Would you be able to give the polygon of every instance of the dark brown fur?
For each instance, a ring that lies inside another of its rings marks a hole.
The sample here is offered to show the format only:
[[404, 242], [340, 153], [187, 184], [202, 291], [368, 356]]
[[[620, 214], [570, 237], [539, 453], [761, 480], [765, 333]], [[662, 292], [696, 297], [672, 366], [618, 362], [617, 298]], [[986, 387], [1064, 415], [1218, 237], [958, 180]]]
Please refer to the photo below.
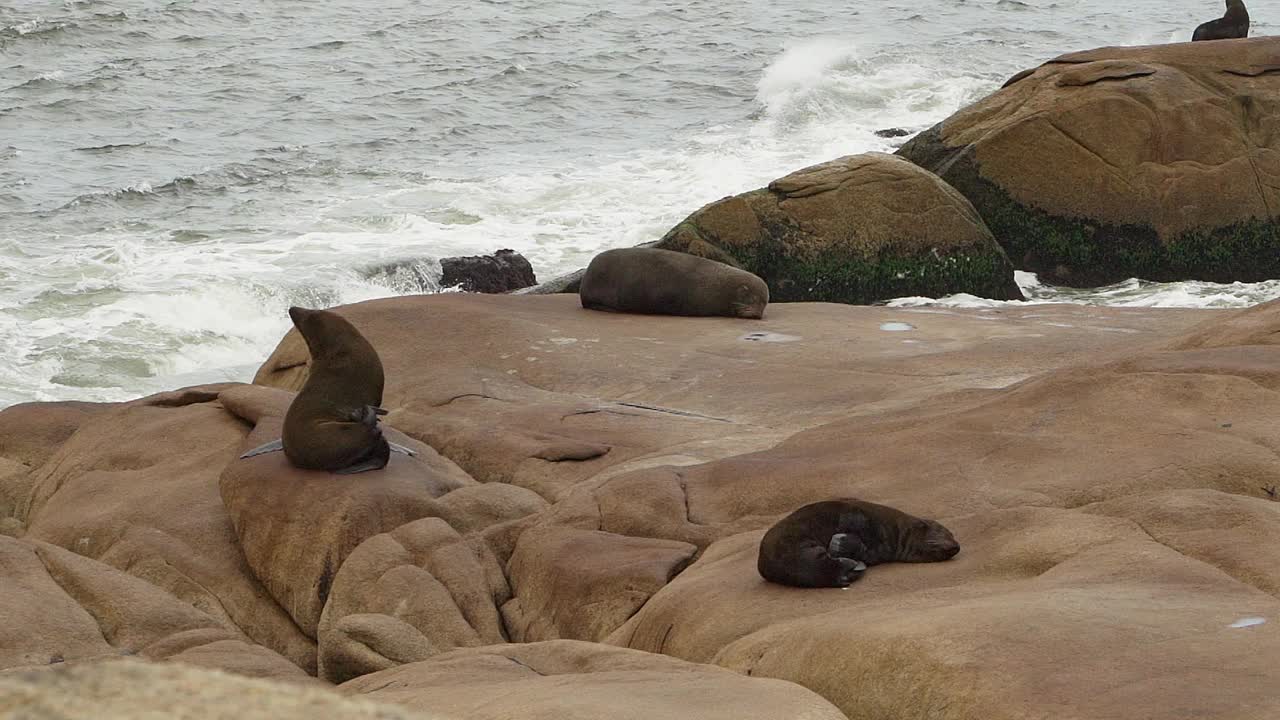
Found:
[[381, 404], [384, 385], [383, 366], [374, 348], [348, 321], [333, 312], [294, 307], [289, 311], [295, 326], [307, 342], [311, 357], [308, 379], [288, 410], [285, 418], [282, 441], [289, 461], [298, 468], [335, 471], [361, 466], [366, 470], [384, 467], [391, 451], [377, 423], [377, 410]]
[[746, 271], [715, 261], [683, 253], [653, 248], [630, 248], [605, 251], [591, 261], [581, 282], [579, 294], [584, 308], [617, 312], [690, 316], [719, 316], [760, 319], [768, 302], [768, 287], [760, 278]]
[[773, 526], [762, 539], [758, 560], [758, 571], [767, 581], [801, 587], [844, 587], [857, 580], [866, 567], [889, 562], [936, 562], [950, 559], [959, 552], [959, 545], [949, 531], [937, 522], [914, 517], [890, 507], [852, 499], [841, 499], [810, 504], [795, 511]]
[[1247, 10], [1242, 0], [1226, 0], [1226, 14], [1221, 18], [1204, 23], [1197, 27], [1193, 35], [1193, 41], [1202, 41], [1244, 38], [1248, 37], [1250, 18]]

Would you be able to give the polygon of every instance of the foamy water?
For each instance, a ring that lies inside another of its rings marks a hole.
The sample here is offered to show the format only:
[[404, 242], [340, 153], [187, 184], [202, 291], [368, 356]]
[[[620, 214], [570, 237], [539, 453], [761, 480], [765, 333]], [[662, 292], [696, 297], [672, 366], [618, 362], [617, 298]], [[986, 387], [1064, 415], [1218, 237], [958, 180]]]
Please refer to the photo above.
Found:
[[[998, 87], [1010, 74], [1063, 52], [1103, 44], [1158, 42], [1182, 37], [1206, 13], [1155, 2], [1048, 2], [914, 3], [873, 0], [846, 7], [803, 1], [597, 3], [526, 1], [266, 4], [241, 0], [204, 4], [188, 0], [29, 0], [0, 7], [0, 344], [0, 405], [46, 399], [123, 399], [189, 382], [248, 378], [287, 328], [289, 304], [321, 306], [437, 289], [439, 258], [511, 248], [526, 254], [542, 279], [581, 267], [598, 251], [653, 240], [697, 207], [807, 165], [852, 153], [896, 148], [874, 132], [891, 126], [920, 131]], [[1019, 279], [1031, 300], [1155, 306], [1239, 307], [1280, 296], [1279, 284], [1127, 283], [1086, 292], [1044, 287], [1024, 273]], [[983, 305], [991, 301], [955, 296], [942, 304]]]

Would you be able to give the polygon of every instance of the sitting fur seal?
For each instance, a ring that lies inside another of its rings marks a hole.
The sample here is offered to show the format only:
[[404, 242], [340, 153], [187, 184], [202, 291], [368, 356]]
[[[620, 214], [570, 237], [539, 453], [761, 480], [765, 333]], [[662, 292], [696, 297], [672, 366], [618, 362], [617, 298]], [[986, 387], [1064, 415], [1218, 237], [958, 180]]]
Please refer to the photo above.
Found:
[[852, 499], [842, 499], [814, 503], [796, 510], [772, 527], [762, 539], [758, 560], [758, 571], [767, 581], [798, 587], [845, 587], [856, 581], [869, 566], [890, 562], [934, 562], [948, 560], [959, 552], [959, 545], [947, 529], [935, 521], [917, 518], [890, 507]]
[[383, 368], [379, 357], [368, 341], [345, 319], [333, 312], [292, 307], [288, 313], [309, 347], [311, 361], [308, 379], [286, 412], [282, 438], [245, 453], [241, 459], [283, 449], [291, 464], [299, 468], [331, 471], [342, 475], [384, 468], [392, 450], [413, 456], [413, 451], [387, 442], [378, 425], [378, 417], [388, 412], [380, 407], [384, 384]]
[[758, 319], [762, 317], [769, 297], [767, 284], [756, 275], [723, 263], [684, 253], [653, 248], [627, 248], [605, 251], [592, 259], [582, 279], [579, 291], [582, 306], [589, 309], [630, 313], [690, 316], [721, 316]]
[[1248, 12], [1242, 0], [1226, 0], [1226, 14], [1221, 18], [1204, 23], [1197, 27], [1193, 35], [1192, 41], [1201, 41], [1244, 38], [1248, 37], [1250, 20]]

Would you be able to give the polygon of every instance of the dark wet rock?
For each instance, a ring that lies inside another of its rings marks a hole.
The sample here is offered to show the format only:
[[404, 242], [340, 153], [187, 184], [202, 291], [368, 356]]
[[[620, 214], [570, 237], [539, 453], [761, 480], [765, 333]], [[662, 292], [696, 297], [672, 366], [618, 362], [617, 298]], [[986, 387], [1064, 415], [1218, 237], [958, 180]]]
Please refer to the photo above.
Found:
[[529, 261], [513, 250], [504, 249], [488, 256], [473, 256], [445, 258], [441, 262], [442, 271], [441, 284], [445, 288], [459, 287], [462, 291], [494, 294], [507, 292], [536, 285], [537, 280]]

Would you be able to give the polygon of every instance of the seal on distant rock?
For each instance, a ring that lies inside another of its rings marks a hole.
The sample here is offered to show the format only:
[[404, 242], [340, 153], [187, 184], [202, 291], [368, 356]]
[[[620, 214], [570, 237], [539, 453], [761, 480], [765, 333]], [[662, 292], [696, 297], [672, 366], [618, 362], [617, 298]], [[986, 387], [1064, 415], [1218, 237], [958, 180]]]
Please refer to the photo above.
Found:
[[721, 316], [758, 319], [762, 317], [769, 298], [768, 287], [762, 279], [751, 273], [716, 261], [684, 253], [653, 248], [626, 248], [604, 251], [591, 260], [578, 291], [583, 308], [616, 312], [689, 316]]
[[1242, 0], [1226, 0], [1226, 14], [1221, 18], [1204, 23], [1197, 27], [1193, 35], [1192, 41], [1201, 41], [1246, 38], [1248, 34], [1250, 22], [1249, 14]]
[[378, 417], [388, 412], [380, 407], [384, 385], [384, 372], [379, 356], [370, 343], [345, 319], [334, 312], [293, 307], [288, 311], [295, 326], [306, 342], [311, 356], [308, 379], [286, 412], [282, 438], [245, 453], [242, 459], [282, 449], [292, 465], [301, 468], [349, 474], [384, 468], [392, 449], [413, 456], [412, 451], [386, 441], [378, 424]]
[[819, 502], [802, 507], [775, 524], [765, 535], [761, 543], [758, 559], [758, 572], [768, 581], [785, 585], [811, 588], [846, 587], [858, 579], [869, 566], [890, 562], [936, 562], [950, 559], [959, 552], [959, 545], [950, 532], [938, 522], [915, 517], [890, 507], [852, 499], [841, 499]]

